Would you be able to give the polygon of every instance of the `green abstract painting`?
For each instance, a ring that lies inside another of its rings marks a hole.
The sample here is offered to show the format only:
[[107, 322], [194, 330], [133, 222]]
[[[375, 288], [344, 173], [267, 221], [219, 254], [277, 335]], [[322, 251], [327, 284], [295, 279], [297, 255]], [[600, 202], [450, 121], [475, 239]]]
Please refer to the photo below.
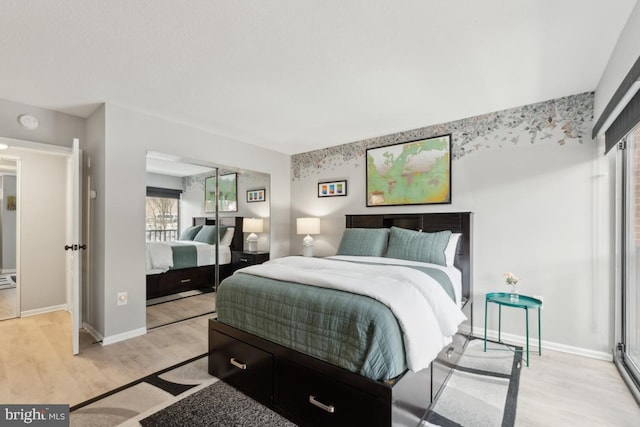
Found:
[[[231, 173], [232, 174], [220, 175], [218, 184], [220, 193], [220, 197], [218, 199], [218, 212], [233, 212], [238, 210], [237, 195], [237, 174]], [[205, 178], [205, 212], [210, 213], [215, 212], [216, 193], [215, 180], [215, 176]]]
[[367, 173], [367, 206], [382, 206], [424, 204], [442, 204], [451, 203], [451, 135], [436, 137], [376, 148], [366, 149]]

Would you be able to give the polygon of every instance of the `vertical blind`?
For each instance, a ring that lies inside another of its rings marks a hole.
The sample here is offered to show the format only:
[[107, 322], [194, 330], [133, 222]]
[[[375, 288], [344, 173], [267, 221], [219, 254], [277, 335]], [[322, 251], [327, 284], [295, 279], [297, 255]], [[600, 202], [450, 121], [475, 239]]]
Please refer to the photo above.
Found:
[[[613, 122], [605, 131], [605, 154], [622, 139], [625, 135], [631, 131], [640, 120], [640, 90], [635, 95]], [[610, 101], [603, 111], [599, 119], [592, 130], [592, 136], [594, 139], [602, 129], [605, 123], [613, 113], [617, 106], [629, 91], [640, 82], [640, 56], [635, 62]]]

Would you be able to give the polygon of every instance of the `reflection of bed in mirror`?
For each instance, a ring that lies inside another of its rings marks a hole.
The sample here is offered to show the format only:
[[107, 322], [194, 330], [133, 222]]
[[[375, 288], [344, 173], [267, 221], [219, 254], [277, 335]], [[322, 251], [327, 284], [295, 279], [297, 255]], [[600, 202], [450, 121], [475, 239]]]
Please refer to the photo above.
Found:
[[[209, 372], [302, 425], [363, 425], [376, 426], [417, 425], [458, 361], [472, 329], [471, 308], [471, 214], [464, 212], [439, 213], [347, 215], [345, 235], [356, 236], [350, 244], [344, 235], [336, 259], [289, 257], [245, 269], [243, 274], [235, 274], [220, 285], [217, 297], [218, 320], [209, 320]], [[420, 304], [419, 311], [412, 305], [381, 304], [382, 299], [395, 299], [397, 295]], [[390, 253], [392, 249], [401, 251], [406, 247], [438, 261], [417, 262], [412, 253]], [[422, 242], [437, 243], [437, 249], [422, 253]], [[451, 286], [448, 293], [444, 286], [448, 281]], [[409, 246], [405, 234], [414, 242]]]
[[[215, 239], [217, 235], [215, 217], [194, 217], [190, 228], [183, 232], [179, 241], [175, 242], [147, 242], [147, 274], [146, 279], [147, 299], [154, 298], [197, 289], [212, 289], [215, 285]], [[243, 217], [219, 217], [220, 228], [219, 257], [219, 279], [222, 280], [232, 274], [231, 264], [233, 251], [243, 251]]]

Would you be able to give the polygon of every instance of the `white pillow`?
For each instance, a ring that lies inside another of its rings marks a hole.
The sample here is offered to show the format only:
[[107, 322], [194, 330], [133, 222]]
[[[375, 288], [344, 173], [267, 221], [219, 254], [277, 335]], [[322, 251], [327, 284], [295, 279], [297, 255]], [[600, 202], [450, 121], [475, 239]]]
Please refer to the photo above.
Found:
[[446, 248], [445, 249], [445, 257], [447, 266], [453, 266], [454, 264], [457, 246], [461, 233], [452, 233]]
[[221, 238], [220, 245], [225, 246], [230, 246], [232, 242], [235, 228], [233, 227], [229, 227]]

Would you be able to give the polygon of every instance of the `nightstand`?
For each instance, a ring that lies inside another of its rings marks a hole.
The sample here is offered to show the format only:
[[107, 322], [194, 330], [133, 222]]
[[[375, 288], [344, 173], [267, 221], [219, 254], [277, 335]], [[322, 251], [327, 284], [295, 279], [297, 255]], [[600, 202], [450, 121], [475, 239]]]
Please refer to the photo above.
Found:
[[487, 326], [488, 304], [491, 303], [497, 304], [499, 309], [498, 332], [498, 342], [502, 343], [501, 338], [501, 310], [503, 306], [518, 308], [524, 309], [526, 321], [526, 360], [527, 368], [529, 365], [529, 309], [538, 309], [538, 351], [541, 356], [541, 315], [542, 301], [536, 298], [524, 295], [500, 292], [486, 293], [485, 303], [484, 351], [487, 352]]
[[253, 265], [261, 264], [269, 260], [269, 252], [265, 252], [233, 251], [232, 254], [232, 267], [233, 271], [246, 267]]

